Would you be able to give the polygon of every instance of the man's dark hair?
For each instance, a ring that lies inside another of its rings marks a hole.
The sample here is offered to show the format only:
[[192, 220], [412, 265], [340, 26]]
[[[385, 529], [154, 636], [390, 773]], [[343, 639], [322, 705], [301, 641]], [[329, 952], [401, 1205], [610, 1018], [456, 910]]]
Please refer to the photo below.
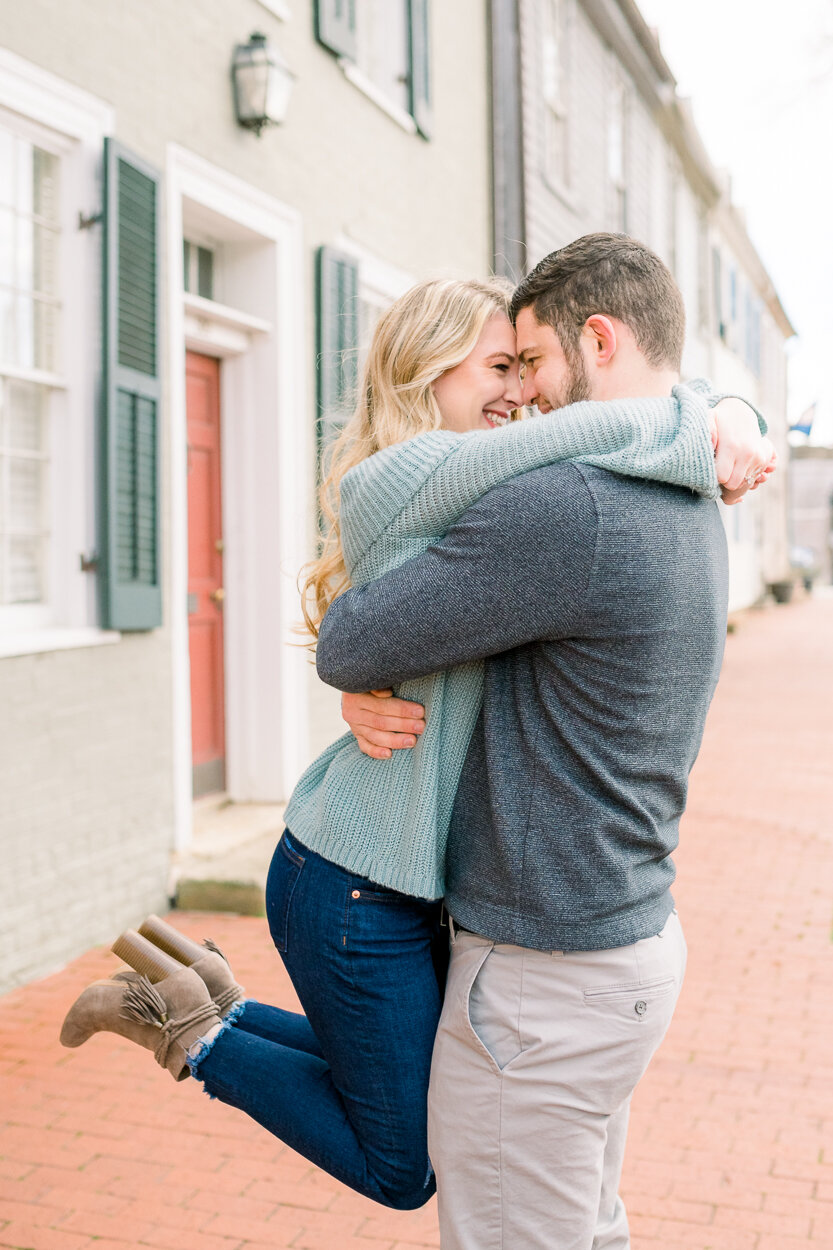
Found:
[[554, 329], [569, 360], [577, 358], [582, 327], [590, 315], [601, 314], [616, 318], [629, 327], [648, 363], [655, 367], [680, 368], [685, 332], [685, 314], [682, 295], [667, 267], [654, 252], [626, 234], [596, 233], [584, 236], [545, 257], [519, 284], [511, 300], [510, 315], [514, 323], [520, 310], [530, 306], [537, 321]]

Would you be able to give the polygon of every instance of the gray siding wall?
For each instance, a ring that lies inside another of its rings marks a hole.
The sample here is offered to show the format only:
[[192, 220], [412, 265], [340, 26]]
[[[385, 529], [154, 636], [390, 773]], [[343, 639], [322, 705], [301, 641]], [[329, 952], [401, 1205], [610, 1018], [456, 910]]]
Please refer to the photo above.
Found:
[[[546, 152], [543, 48], [547, 0], [526, 0], [520, 4], [523, 83], [525, 191], [529, 264], [584, 233], [621, 228], [608, 168], [609, 113], [613, 83], [622, 82], [628, 97], [625, 154], [628, 232], [651, 246], [671, 268], [684, 296], [689, 321], [682, 376], [708, 375], [720, 389], [746, 395], [765, 412], [782, 464], [786, 461], [786, 368], [783, 333], [765, 302], [772, 297], [768, 281], [762, 286], [760, 262], [748, 270], [736, 262], [745, 282], [753, 286], [762, 302], [760, 378], [746, 366], [741, 338], [727, 346], [718, 337], [711, 304], [711, 246], [718, 246], [728, 254], [734, 225], [726, 232], [730, 215], [714, 188], [714, 203], [704, 203], [700, 181], [689, 180], [689, 167], [664, 130], [666, 115], [659, 101], [674, 85], [660, 80], [659, 71], [624, 18], [626, 6], [614, 0], [564, 0], [567, 14], [566, 90], [569, 163], [567, 179], [553, 179]], [[732, 607], [748, 606], [765, 590], [766, 583], [784, 576], [787, 558], [786, 475], [783, 471], [755, 497], [725, 514], [732, 555]], [[704, 228], [708, 236], [709, 255], [703, 256]]]

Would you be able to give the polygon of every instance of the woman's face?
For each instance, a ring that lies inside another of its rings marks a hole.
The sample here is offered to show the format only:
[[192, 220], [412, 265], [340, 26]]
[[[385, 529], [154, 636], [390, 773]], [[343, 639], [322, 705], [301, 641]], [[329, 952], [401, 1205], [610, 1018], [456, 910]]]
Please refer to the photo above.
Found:
[[461, 433], [498, 427], [508, 421], [511, 410], [522, 405], [518, 360], [516, 356], [515, 334], [509, 319], [502, 313], [497, 313], [486, 324], [474, 348], [462, 362], [439, 377], [432, 387], [442, 418], [442, 428]]

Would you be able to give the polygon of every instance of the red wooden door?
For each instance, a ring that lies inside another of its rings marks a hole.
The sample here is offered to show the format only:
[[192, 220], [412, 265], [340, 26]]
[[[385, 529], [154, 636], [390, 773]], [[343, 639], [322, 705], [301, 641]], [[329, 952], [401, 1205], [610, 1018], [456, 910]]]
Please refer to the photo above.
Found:
[[225, 722], [223, 614], [223, 567], [219, 360], [188, 352], [186, 358], [186, 402], [187, 410], [189, 577], [188, 590], [193, 772], [194, 797], [225, 789]]

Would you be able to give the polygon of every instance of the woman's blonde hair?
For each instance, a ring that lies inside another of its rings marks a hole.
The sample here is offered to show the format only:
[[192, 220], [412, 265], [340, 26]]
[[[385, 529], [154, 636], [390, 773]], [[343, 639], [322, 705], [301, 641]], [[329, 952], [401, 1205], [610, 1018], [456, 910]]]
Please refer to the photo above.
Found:
[[488, 281], [466, 280], [430, 280], [417, 284], [392, 304], [381, 316], [375, 328], [359, 384], [356, 408], [335, 441], [327, 457], [324, 480], [320, 490], [320, 505], [326, 529], [320, 556], [303, 570], [302, 608], [307, 629], [315, 638], [330, 603], [350, 585], [343, 557], [339, 524], [340, 482], [349, 469], [384, 448], [441, 427], [442, 418], [431, 386], [443, 373], [461, 363], [474, 348], [487, 322], [498, 313], [508, 314], [512, 286], [498, 279]]

